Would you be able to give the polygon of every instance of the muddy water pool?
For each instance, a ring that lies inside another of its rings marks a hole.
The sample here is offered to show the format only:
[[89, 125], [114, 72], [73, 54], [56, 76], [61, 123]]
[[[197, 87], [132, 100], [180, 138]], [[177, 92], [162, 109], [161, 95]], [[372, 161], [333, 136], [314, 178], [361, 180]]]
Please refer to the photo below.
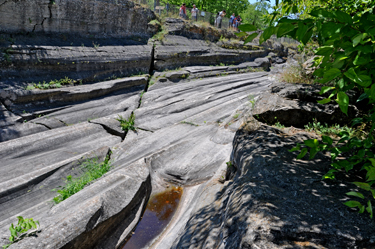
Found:
[[171, 220], [177, 209], [183, 192], [183, 188], [181, 187], [173, 186], [160, 193], [151, 196], [141, 220], [138, 224], [135, 230], [133, 235], [126, 241], [122, 249], [139, 249], [144, 247], [157, 236], [161, 233]]

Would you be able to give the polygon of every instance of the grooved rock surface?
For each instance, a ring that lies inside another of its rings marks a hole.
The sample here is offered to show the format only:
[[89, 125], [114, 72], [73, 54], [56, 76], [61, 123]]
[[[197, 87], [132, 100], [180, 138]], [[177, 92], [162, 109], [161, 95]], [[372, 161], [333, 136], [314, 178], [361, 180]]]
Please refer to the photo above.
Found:
[[[112, 131], [118, 134], [123, 133], [118, 128], [119, 122], [115, 120], [120, 115], [127, 119], [130, 115], [132, 111], [138, 107], [140, 98], [140, 92], [146, 87], [148, 77], [133, 77], [86, 85], [47, 90], [37, 90], [29, 91], [17, 89], [5, 90], [0, 93], [0, 99], [8, 107], [4, 111], [4, 122], [3, 128], [0, 132], [0, 141], [5, 141], [47, 130], [75, 124], [87, 121], [100, 124], [106, 126], [106, 122]], [[105, 119], [94, 121], [94, 120], [106, 117]], [[23, 124], [24, 120], [29, 122]]]
[[162, 42], [156, 42], [155, 51], [155, 60], [154, 64], [156, 70], [174, 69], [182, 66], [213, 65], [217, 65], [221, 63], [226, 64], [237, 64], [248, 61], [254, 61], [255, 58], [264, 57], [268, 54], [268, 50], [233, 50], [222, 48], [211, 42], [202, 40], [192, 39], [180, 36], [170, 35], [166, 35]]
[[0, 89], [6, 89], [9, 85], [25, 88], [30, 82], [38, 83], [39, 82], [63, 79], [67, 77], [75, 80], [92, 81], [102, 80], [108, 78], [120, 76], [129, 76], [135, 74], [148, 73], [151, 63], [151, 55], [152, 47], [147, 45], [131, 45], [127, 46], [121, 45], [104, 45], [95, 48], [92, 44], [88, 47], [79, 45], [67, 46], [57, 46], [38, 44], [32, 44], [30, 45], [12, 45], [9, 49], [9, 62], [0, 63]]
[[34, 32], [37, 33], [66, 33], [70, 35], [87, 36], [92, 35], [100, 37], [104, 37], [108, 36], [115, 37], [124, 37], [137, 36], [145, 38], [150, 38], [153, 34], [148, 33], [147, 26], [148, 22], [156, 18], [155, 14], [149, 9], [143, 8], [131, 1], [123, 0], [56, 0], [52, 1], [48, 0], [21, 0], [17, 1], [7, 0], [0, 0], [0, 31], [7, 33]]
[[333, 248], [374, 248], [374, 230], [371, 219], [364, 215], [359, 215], [356, 211], [352, 211], [342, 204], [345, 193], [354, 190], [355, 186], [347, 182], [355, 179], [349, 179], [343, 174], [338, 177], [341, 185], [328, 180], [322, 181], [322, 177], [330, 167], [328, 158], [320, 154], [314, 161], [295, 160], [296, 154], [287, 151], [297, 144], [311, 135], [291, 129], [282, 131], [265, 125], [248, 123], [244, 128], [237, 131], [233, 144], [232, 160], [234, 164], [234, 177], [219, 191], [211, 202], [193, 213], [186, 226], [171, 248], [181, 249], [188, 248]]
[[[157, 82], [144, 93], [140, 103], [139, 95], [146, 82], [147, 77], [136, 77], [93, 84], [45, 91], [27, 91], [11, 88], [0, 93], [6, 128], [19, 126], [26, 127], [33, 125], [49, 129], [2, 142], [0, 148], [1, 163], [0, 168], [0, 244], [6, 244], [9, 225], [19, 215], [39, 220], [42, 226], [36, 237], [28, 237], [9, 248], [120, 248], [125, 239], [129, 236], [139, 220], [152, 189], [162, 189], [168, 181], [187, 186], [187, 194], [182, 198], [192, 204], [173, 221], [175, 231], [181, 231], [190, 214], [206, 202], [195, 203], [196, 196], [212, 194], [220, 190], [232, 147], [231, 143], [236, 130], [245, 118], [245, 114], [252, 106], [248, 99], [249, 95], [256, 97], [271, 83], [266, 72], [252, 73], [215, 77], [209, 75], [218, 68], [206, 67], [191, 67], [182, 72], [168, 75], [173, 81]], [[81, 163], [90, 158], [97, 158], [100, 162], [109, 154], [114, 168], [100, 179], [95, 181], [76, 194], [57, 205], [51, 206], [50, 200], [57, 194], [50, 189], [61, 186], [68, 175], [78, 176], [82, 174]], [[120, 114], [126, 120], [134, 112], [136, 130], [127, 132], [120, 130], [120, 124], [116, 119]], [[166, 231], [165, 235], [170, 239], [163, 241], [159, 248], [169, 248], [177, 235]], [[204, 79], [180, 79], [184, 73], [211, 76]], [[20, 123], [18, 119], [28, 119], [28, 123]], [[20, 110], [28, 106], [29, 114]], [[222, 73], [231, 68], [224, 66]], [[191, 185], [204, 183], [198, 187]], [[149, 246], [155, 242], [150, 240]]]

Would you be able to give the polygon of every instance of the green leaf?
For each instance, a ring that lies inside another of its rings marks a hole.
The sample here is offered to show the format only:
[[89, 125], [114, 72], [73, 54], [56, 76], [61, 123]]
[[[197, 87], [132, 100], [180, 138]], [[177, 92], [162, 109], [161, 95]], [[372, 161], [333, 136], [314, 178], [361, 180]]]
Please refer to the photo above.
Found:
[[354, 182], [352, 183], [359, 187], [365, 190], [369, 191], [371, 188], [371, 187], [368, 183], [360, 182]]
[[274, 33], [276, 29], [274, 29], [276, 28], [271, 26], [267, 28], [266, 28], [262, 34], [261, 35], [259, 39], [259, 44], [261, 44], [265, 41], [269, 39]]
[[317, 8], [313, 10], [312, 10], [309, 14], [314, 17], [318, 17], [323, 18], [321, 17], [328, 18], [333, 18], [334, 16], [333, 14], [321, 8]]
[[370, 213], [370, 218], [373, 218], [373, 212], [372, 205], [370, 200], [369, 199], [367, 205], [368, 203], [368, 205], [366, 209], [367, 212]]
[[256, 31], [257, 29], [257, 27], [253, 25], [249, 24], [242, 24], [237, 28], [240, 29], [242, 31], [247, 32]]
[[332, 22], [324, 22], [321, 29], [321, 34], [323, 38], [327, 38], [332, 36], [337, 33], [339, 33], [343, 25], [338, 23]]
[[370, 77], [366, 75], [360, 75], [358, 76], [355, 71], [354, 68], [350, 68], [347, 72], [344, 73], [344, 75], [354, 82], [358, 84], [363, 87], [369, 87], [367, 86], [371, 85], [372, 81], [371, 77]]
[[360, 202], [356, 201], [348, 201], [343, 204], [345, 205], [352, 208], [356, 207], [360, 207], [359, 208], [363, 206]]
[[324, 86], [321, 88], [321, 92], [320, 90], [319, 94], [323, 94], [331, 90], [335, 89], [335, 87]]
[[318, 48], [315, 54], [316, 55], [328, 56], [332, 54], [333, 52], [333, 46], [323, 46], [319, 48]]
[[324, 73], [323, 80], [322, 78], [321, 83], [326, 83], [336, 78], [341, 75], [341, 71], [339, 69], [335, 68], [332, 68], [330, 69]]
[[349, 192], [347, 193], [346, 194], [346, 195], [358, 197], [364, 199], [364, 195], [358, 192]]
[[318, 147], [319, 143], [317, 139], [309, 139], [304, 141], [305, 145], [312, 148], [317, 147]]
[[236, 36], [241, 37], [248, 35], [246, 32], [238, 32], [240, 33], [235, 33]]
[[306, 25], [302, 22], [301, 21], [298, 25], [298, 30], [297, 28], [296, 36], [297, 40], [301, 41], [306, 33], [308, 29], [308, 26]]
[[295, 25], [294, 25], [290, 23], [283, 23], [279, 25], [278, 24], [277, 37], [281, 37], [287, 33], [295, 29]]
[[345, 92], [339, 92], [337, 95], [337, 101], [342, 112], [346, 114], [347, 114], [348, 107], [349, 103], [349, 98]]
[[310, 28], [310, 30], [306, 32], [306, 33], [302, 39], [301, 42], [306, 45], [308, 43], [312, 36], [313, 32], [313, 28]]
[[319, 104], [325, 104], [330, 102], [332, 100], [329, 98], [325, 98], [325, 99], [317, 101]]
[[332, 169], [330, 170], [324, 175], [323, 175], [322, 179], [334, 179], [335, 177], [334, 173], [338, 171], [334, 169]]
[[371, 181], [375, 180], [375, 168], [373, 167], [371, 167], [367, 172], [366, 176], [367, 180], [367, 181]]
[[360, 43], [366, 38], [368, 34], [366, 33], [362, 33], [357, 35], [352, 39], [353, 45], [353, 47], [357, 46]]
[[332, 145], [333, 141], [332, 138], [331, 138], [328, 136], [322, 136], [322, 141], [330, 145]]
[[310, 154], [309, 158], [310, 160], [314, 158], [317, 153], [318, 151], [319, 153], [319, 149], [316, 147], [310, 149]]
[[301, 152], [297, 157], [297, 159], [301, 159], [302, 158], [307, 154], [308, 150], [307, 148], [303, 148]]
[[353, 22], [352, 17], [348, 14], [344, 12], [336, 10], [336, 11], [333, 12], [333, 14], [339, 22], [347, 23], [351, 24]]
[[256, 33], [254, 33], [250, 35], [245, 39], [244, 44], [248, 43], [249, 42], [254, 41], [252, 40], [258, 36], [258, 33], [254, 32]]
[[290, 150], [288, 151], [290, 152], [299, 151], [301, 147], [301, 146], [299, 143], [298, 145], [294, 147]]
[[366, 93], [362, 93], [364, 94], [361, 94], [357, 101], [358, 102], [359, 102], [369, 97], [368, 96]]
[[366, 64], [370, 62], [371, 61], [371, 57], [362, 55], [363, 54], [359, 53], [358, 54], [355, 59], [354, 58], [353, 64], [357, 66]]

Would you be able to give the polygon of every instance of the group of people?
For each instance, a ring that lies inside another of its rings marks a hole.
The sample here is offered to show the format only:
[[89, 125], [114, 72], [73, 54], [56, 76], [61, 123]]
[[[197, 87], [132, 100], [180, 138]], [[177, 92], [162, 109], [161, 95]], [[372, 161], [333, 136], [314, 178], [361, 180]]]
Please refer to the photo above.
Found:
[[[236, 16], [235, 17], [235, 13], [233, 13], [229, 21], [229, 28], [237, 31], [239, 26], [242, 21], [240, 15]], [[222, 27], [222, 21], [226, 14], [226, 10], [221, 10], [223, 11], [218, 12], [216, 17], [215, 20], [215, 25], [218, 29]], [[186, 5], [187, 4], [183, 3], [180, 8], [179, 11], [179, 16], [184, 19], [188, 18], [187, 17], [186, 10]], [[194, 4], [192, 10], [191, 8], [191, 12], [192, 20], [193, 20], [197, 21], [198, 17], [198, 13], [199, 11], [195, 4]], [[202, 10], [201, 15], [204, 16], [204, 12]]]
[[[180, 8], [179, 12], [179, 16], [184, 19], [188, 18], [187, 17], [186, 10], [186, 5], [187, 4], [183, 3]], [[198, 11], [199, 11], [195, 4], [194, 4], [192, 9], [191, 11], [191, 15], [193, 20], [197, 21], [198, 15]], [[203, 14], [204, 17], [204, 12], [202, 12], [201, 15]]]
[[234, 12], [230, 18], [229, 23], [229, 28], [234, 30], [237, 31], [238, 31], [238, 26], [241, 24], [242, 20], [239, 14], [236, 18], [235, 14]]

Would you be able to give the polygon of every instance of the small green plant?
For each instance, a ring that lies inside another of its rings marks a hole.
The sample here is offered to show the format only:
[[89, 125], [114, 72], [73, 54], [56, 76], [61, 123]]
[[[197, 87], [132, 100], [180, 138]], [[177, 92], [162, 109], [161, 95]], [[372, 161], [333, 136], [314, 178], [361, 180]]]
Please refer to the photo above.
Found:
[[188, 124], [194, 126], [199, 126], [199, 125], [192, 122], [186, 121], [181, 121], [180, 123], [184, 124]]
[[96, 49], [99, 48], [100, 44], [98, 43], [92, 42], [92, 43], [95, 49], [96, 47]]
[[254, 108], [256, 100], [254, 96], [253, 95], [249, 95], [248, 98], [252, 108]]
[[[10, 243], [1, 247], [4, 249], [8, 248], [10, 245], [19, 241], [29, 234], [34, 233], [37, 231], [37, 225], [39, 225], [40, 227], [39, 221], [35, 220], [34, 222], [33, 218], [23, 218], [22, 216], [18, 216], [17, 219], [18, 219], [18, 223], [15, 227], [12, 223], [9, 229], [11, 234], [9, 238]], [[32, 229], [32, 230], [33, 231], [29, 232], [28, 231]]]
[[122, 130], [127, 132], [127, 131], [131, 130], [135, 131], [137, 129], [134, 127], [135, 115], [132, 113], [129, 118], [128, 120], [123, 117], [120, 115], [118, 115], [118, 118], [116, 120], [120, 122], [120, 125]]
[[279, 121], [274, 124], [274, 125], [276, 128], [283, 129], [285, 128], [284, 124], [283, 126]]
[[227, 161], [229, 162], [226, 162], [227, 166], [228, 169], [232, 167], [233, 167], [233, 163], [231, 161]]
[[97, 158], [93, 159], [87, 160], [81, 164], [79, 168], [84, 172], [83, 175], [77, 178], [74, 178], [70, 175], [68, 175], [65, 181], [66, 185], [60, 189], [55, 189], [51, 190], [59, 194], [53, 198], [53, 203], [57, 204], [61, 202], [83, 189], [87, 185], [91, 182], [101, 177], [111, 169], [111, 164], [108, 155], [103, 162], [99, 162]]
[[235, 119], [237, 119], [238, 118], [240, 114], [238, 113], [237, 113], [232, 117]]

